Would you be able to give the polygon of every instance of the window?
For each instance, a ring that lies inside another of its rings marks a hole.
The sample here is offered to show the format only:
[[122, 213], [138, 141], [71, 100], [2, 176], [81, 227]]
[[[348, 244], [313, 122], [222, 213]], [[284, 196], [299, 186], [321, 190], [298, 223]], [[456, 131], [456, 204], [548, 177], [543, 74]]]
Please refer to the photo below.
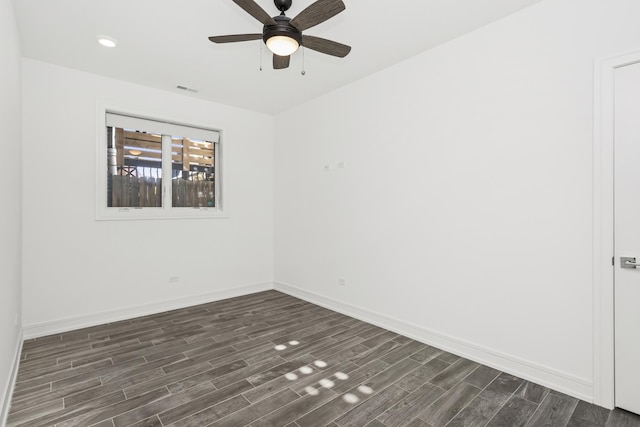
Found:
[[99, 175], [98, 219], [133, 219], [215, 217], [221, 214], [220, 141], [220, 132], [215, 130], [131, 116], [124, 114], [106, 111], [104, 118], [104, 143], [100, 146]]

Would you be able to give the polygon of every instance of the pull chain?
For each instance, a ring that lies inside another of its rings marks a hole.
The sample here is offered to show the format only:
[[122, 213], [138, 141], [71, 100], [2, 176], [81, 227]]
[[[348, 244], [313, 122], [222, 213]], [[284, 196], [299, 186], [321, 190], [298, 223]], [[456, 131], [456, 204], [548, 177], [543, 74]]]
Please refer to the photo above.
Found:
[[302, 50], [302, 68], [301, 75], [304, 76], [306, 75], [305, 64], [305, 49], [303, 45]]
[[260, 60], [259, 69], [261, 71], [263, 71], [263, 52], [262, 43], [263, 42], [259, 41]]

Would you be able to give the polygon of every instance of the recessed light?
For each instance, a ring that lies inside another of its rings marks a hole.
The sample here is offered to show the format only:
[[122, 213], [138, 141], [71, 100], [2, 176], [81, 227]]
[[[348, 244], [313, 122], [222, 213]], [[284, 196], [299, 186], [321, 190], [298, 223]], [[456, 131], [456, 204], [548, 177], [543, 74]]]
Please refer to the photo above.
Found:
[[111, 48], [116, 47], [117, 43], [118, 42], [114, 39], [106, 36], [98, 36], [97, 40], [99, 41], [97, 42], [103, 46]]

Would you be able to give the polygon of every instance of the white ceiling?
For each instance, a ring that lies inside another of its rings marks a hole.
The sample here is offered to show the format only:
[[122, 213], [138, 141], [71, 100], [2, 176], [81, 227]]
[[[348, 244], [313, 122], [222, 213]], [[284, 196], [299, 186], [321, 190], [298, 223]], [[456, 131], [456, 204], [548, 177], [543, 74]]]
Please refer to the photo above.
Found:
[[[259, 70], [261, 41], [219, 45], [209, 42], [207, 36], [261, 32], [262, 25], [230, 0], [14, 0], [24, 56], [68, 67], [256, 111], [274, 114], [311, 99], [515, 12], [541, 0], [345, 0], [346, 10], [328, 21], [308, 30], [304, 33], [330, 39], [353, 46], [349, 57], [339, 59], [309, 50], [304, 51], [306, 75], [301, 75], [303, 54], [301, 50], [293, 55], [289, 69], [272, 71], [271, 56], [263, 46], [263, 71]], [[114, 50], [97, 45], [95, 37], [100, 34], [115, 38], [119, 44]], [[294, 17], [314, 0], [294, 0], [287, 16]], [[272, 16], [278, 14], [272, 0], [255, 0]], [[197, 89], [197, 95], [176, 89], [177, 84]]]

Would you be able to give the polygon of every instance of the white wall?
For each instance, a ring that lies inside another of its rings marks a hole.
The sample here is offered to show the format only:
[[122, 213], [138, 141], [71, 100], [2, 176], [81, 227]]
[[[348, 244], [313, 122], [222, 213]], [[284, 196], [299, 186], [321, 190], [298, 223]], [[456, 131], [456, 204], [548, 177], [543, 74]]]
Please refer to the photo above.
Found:
[[[226, 295], [253, 290], [271, 286], [273, 277], [273, 117], [55, 66], [25, 58], [23, 63], [24, 127], [24, 322], [27, 336], [141, 313]], [[131, 108], [188, 123], [206, 124], [224, 131], [224, 205], [231, 219], [120, 221], [96, 221], [96, 104], [98, 100], [126, 108]], [[169, 283], [169, 276], [179, 276], [179, 283]]]
[[[547, 0], [509, 17], [282, 114], [276, 119], [275, 278], [283, 289], [357, 313], [380, 313], [388, 323], [410, 330], [418, 337], [589, 400], [593, 396], [592, 283], [592, 148], [594, 59], [640, 48], [639, 3], [633, 0]], [[336, 286], [338, 276], [347, 279], [346, 287]], [[332, 170], [324, 173], [324, 164], [331, 164]], [[343, 160], [345, 169], [335, 168]]]
[[[21, 294], [21, 220], [22, 204], [21, 171], [22, 156], [21, 149], [21, 110], [22, 106], [20, 77], [21, 57], [19, 42], [12, 4], [10, 0], [0, 0], [0, 151], [4, 160], [0, 172], [0, 181], [3, 185], [0, 212], [0, 271], [2, 275], [0, 279], [0, 399], [0, 425], [8, 407], [8, 396], [14, 360], [19, 342]], [[17, 317], [18, 325], [14, 323]]]

